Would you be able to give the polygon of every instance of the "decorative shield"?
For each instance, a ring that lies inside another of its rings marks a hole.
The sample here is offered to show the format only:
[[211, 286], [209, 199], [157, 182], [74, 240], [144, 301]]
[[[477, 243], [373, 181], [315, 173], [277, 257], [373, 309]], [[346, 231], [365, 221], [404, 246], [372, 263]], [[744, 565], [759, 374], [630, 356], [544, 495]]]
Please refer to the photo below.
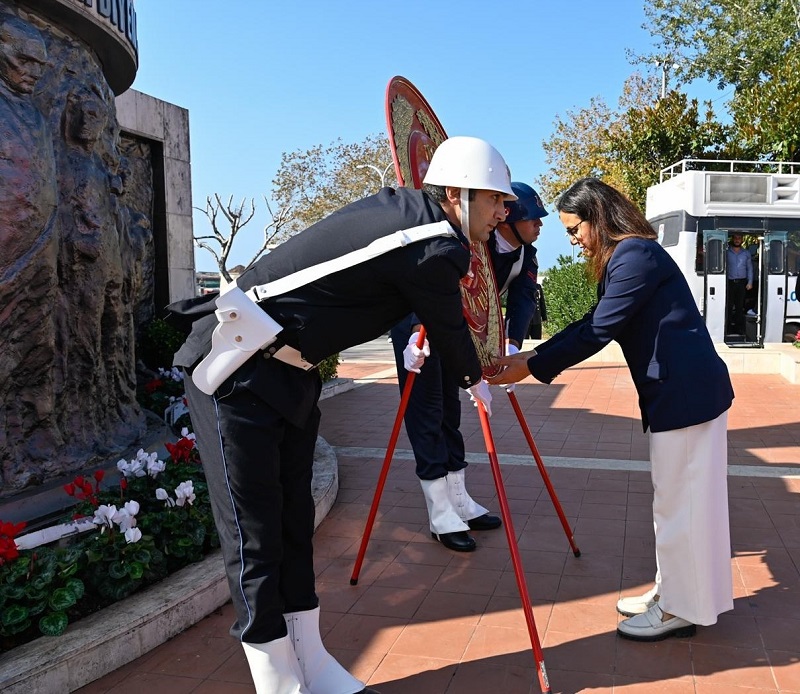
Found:
[[[387, 87], [385, 106], [389, 138], [398, 184], [420, 189], [435, 148], [447, 138], [443, 127], [424, 97], [407, 79], [397, 76], [391, 79]], [[484, 376], [491, 377], [501, 370], [492, 363], [493, 359], [504, 354], [505, 339], [500, 299], [488, 249], [483, 241], [470, 244], [471, 258], [469, 271], [461, 283], [462, 301], [465, 315], [482, 368]]]

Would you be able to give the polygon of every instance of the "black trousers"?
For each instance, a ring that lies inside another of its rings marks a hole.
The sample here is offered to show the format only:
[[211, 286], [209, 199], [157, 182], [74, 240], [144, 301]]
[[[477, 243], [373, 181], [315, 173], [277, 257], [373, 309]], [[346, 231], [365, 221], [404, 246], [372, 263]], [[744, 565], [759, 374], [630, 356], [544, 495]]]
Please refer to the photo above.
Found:
[[730, 330], [743, 334], [745, 333], [745, 317], [744, 310], [747, 280], [745, 279], [728, 279], [727, 285], [728, 326]]
[[[417, 476], [421, 479], [430, 480], [446, 476], [448, 472], [466, 468], [464, 439], [460, 431], [461, 409], [459, 387], [456, 381], [448, 372], [433, 344], [430, 344], [431, 355], [427, 357], [419, 373], [415, 377], [404, 418], [405, 427], [415, 456]], [[390, 330], [396, 361], [399, 385], [402, 393], [408, 376], [404, 366], [403, 353], [411, 334], [412, 321], [410, 316]]]
[[319, 605], [315, 590], [312, 541], [315, 511], [311, 487], [313, 462], [320, 415], [316, 406], [303, 429], [292, 426], [280, 414], [244, 386], [230, 379], [211, 397], [195, 388], [187, 372], [185, 382], [191, 417], [208, 486], [236, 617], [230, 633], [245, 643], [265, 643], [288, 634], [282, 613], [312, 609]]

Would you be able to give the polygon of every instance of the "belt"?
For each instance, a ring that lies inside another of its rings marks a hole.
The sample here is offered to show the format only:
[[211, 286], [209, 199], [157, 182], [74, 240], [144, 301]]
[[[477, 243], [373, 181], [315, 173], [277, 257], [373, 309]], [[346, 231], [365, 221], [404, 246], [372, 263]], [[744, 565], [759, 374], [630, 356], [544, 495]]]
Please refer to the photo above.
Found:
[[729, 281], [734, 282], [745, 282], [748, 280], [745, 278], [732, 278], [734, 279], [729, 279]]
[[285, 344], [281, 346], [273, 345], [266, 348], [262, 353], [262, 358], [267, 359], [274, 358], [287, 364], [307, 371], [315, 368], [318, 364], [312, 364], [303, 357], [299, 350]]

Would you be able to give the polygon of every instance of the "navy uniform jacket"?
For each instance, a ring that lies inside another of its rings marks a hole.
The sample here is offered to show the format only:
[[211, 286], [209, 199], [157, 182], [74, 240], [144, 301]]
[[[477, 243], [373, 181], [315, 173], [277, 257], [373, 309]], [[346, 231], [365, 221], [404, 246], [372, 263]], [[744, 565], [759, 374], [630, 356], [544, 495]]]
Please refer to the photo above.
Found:
[[[287, 344], [298, 349], [306, 360], [314, 364], [345, 349], [379, 337], [412, 311], [418, 314], [465, 389], [481, 380], [481, 367], [463, 314], [459, 282], [468, 270], [470, 255], [467, 240], [459, 233], [459, 237], [443, 236], [410, 244], [260, 303], [270, 316], [284, 327], [275, 345]], [[378, 194], [350, 204], [296, 235], [260, 259], [236, 280], [243, 291], [361, 248], [376, 239], [402, 229], [447, 220], [443, 209], [431, 198], [420, 190], [383, 188]], [[316, 371], [308, 372], [256, 354], [233, 376], [299, 426], [315, 404], [318, 393], [311, 393], [306, 379], [318, 379]], [[194, 320], [188, 339], [175, 355], [174, 365], [191, 368], [209, 352], [211, 335], [218, 322], [214, 314], [216, 294], [176, 303], [168, 308], [180, 318]]]
[[533, 377], [548, 384], [562, 371], [596, 353], [613, 339], [620, 344], [638, 393], [644, 429], [659, 432], [683, 428], [713, 420], [730, 407], [734, 394], [726, 366], [717, 353], [685, 280], [676, 264], [656, 241], [630, 237], [618, 243], [598, 287], [598, 303], [588, 314], [536, 348], [538, 353], [527, 361]]
[[497, 252], [495, 235], [499, 232], [494, 231], [487, 243], [491, 257], [498, 290], [502, 290], [516, 261], [524, 254], [520, 272], [509, 284], [506, 293], [506, 310], [505, 314], [506, 330], [506, 338], [515, 340], [520, 346], [527, 335], [528, 329], [536, 309], [536, 286], [538, 274], [538, 263], [536, 257], [536, 247], [526, 243], [513, 251], [506, 253]]

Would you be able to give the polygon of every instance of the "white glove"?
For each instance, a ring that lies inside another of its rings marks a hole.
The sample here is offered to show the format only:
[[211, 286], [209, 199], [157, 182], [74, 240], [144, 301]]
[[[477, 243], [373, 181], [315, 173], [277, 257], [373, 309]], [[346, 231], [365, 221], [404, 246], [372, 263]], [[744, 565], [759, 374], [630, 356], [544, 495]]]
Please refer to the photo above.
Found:
[[404, 366], [406, 370], [411, 372], [420, 373], [420, 369], [424, 362], [425, 358], [430, 355], [430, 346], [426, 337], [422, 348], [418, 348], [416, 344], [419, 337], [419, 332], [414, 332], [410, 337], [407, 345], [403, 352]]
[[[520, 352], [519, 348], [513, 344], [507, 341], [506, 348], [506, 356], [510, 356], [516, 354]], [[507, 393], [512, 393], [515, 389], [515, 384], [506, 384], [504, 387]]]
[[492, 415], [491, 405], [492, 397], [488, 383], [483, 379], [478, 383], [469, 387], [470, 397], [476, 408], [479, 401], [481, 402], [486, 410], [488, 416]]

